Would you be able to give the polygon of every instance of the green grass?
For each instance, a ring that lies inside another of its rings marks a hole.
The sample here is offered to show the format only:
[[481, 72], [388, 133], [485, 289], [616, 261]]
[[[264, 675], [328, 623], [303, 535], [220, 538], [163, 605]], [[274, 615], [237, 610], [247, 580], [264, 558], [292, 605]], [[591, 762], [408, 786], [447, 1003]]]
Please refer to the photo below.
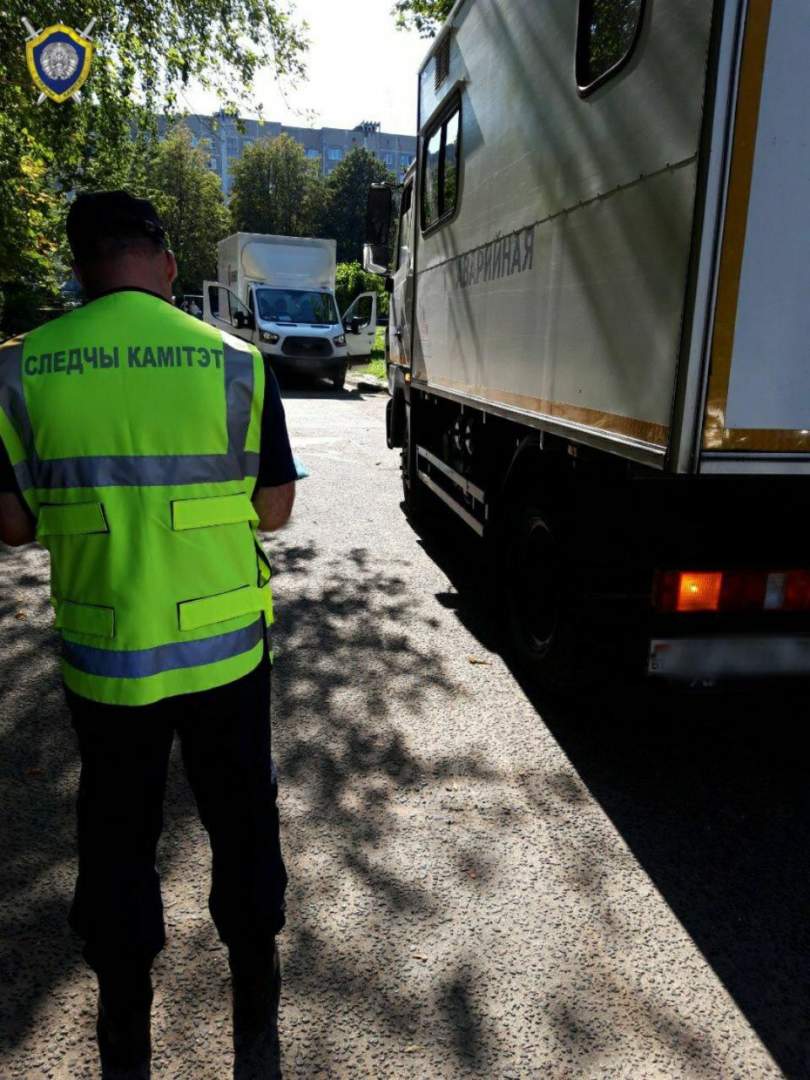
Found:
[[369, 374], [382, 379], [386, 378], [384, 351], [384, 339], [385, 331], [383, 327], [378, 327], [376, 333], [375, 340], [375, 344], [371, 354], [371, 360], [369, 364], [361, 368], [355, 369], [359, 374]]

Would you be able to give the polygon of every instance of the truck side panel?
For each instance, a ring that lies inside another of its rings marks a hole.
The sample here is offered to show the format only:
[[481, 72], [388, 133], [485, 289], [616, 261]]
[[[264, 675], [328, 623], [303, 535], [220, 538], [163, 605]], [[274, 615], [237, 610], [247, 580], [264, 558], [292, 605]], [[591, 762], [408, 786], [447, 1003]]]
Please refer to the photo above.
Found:
[[519, 0], [472, 0], [457, 11], [451, 38], [449, 77], [435, 90], [435, 53], [420, 76], [420, 126], [429, 134], [429, 117], [454, 85], [460, 93], [462, 118], [460, 194], [456, 216], [418, 241], [414, 379], [528, 413], [607, 434], [613, 449], [617, 438], [663, 451], [668, 442], [693, 226], [696, 180], [712, 5], [702, 0], [659, 0], [648, 4], [633, 58], [619, 74], [586, 98], [578, 94], [574, 74], [578, 5], [562, 0], [530, 5]]
[[810, 6], [790, 0], [751, 0], [747, 15], [741, 65], [731, 169], [718, 287], [704, 442], [704, 450], [772, 456], [772, 469], [780, 471], [776, 454], [810, 453], [810, 256], [808, 241], [810, 194], [810, 139], [808, 135], [807, 103], [810, 98], [810, 76], [805, 49], [810, 36]]

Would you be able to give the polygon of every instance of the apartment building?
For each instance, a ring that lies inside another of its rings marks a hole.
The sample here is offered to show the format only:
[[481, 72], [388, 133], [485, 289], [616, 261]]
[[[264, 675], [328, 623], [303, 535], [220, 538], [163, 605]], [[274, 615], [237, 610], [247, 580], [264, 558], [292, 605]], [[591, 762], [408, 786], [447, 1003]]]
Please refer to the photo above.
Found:
[[[272, 139], [285, 132], [302, 145], [308, 158], [318, 161], [322, 175], [329, 175], [350, 150], [356, 147], [363, 147], [370, 151], [398, 177], [402, 177], [416, 155], [416, 136], [382, 132], [378, 123], [366, 121], [351, 129], [299, 127], [284, 125], [277, 122], [248, 119], [239, 120], [221, 113], [210, 116], [195, 114], [184, 117], [182, 122], [191, 130], [195, 143], [205, 139], [210, 144], [211, 168], [220, 176], [225, 194], [229, 194], [232, 182], [231, 167], [247, 146], [261, 139]], [[167, 118], [161, 118], [160, 129], [162, 135], [171, 123]]]

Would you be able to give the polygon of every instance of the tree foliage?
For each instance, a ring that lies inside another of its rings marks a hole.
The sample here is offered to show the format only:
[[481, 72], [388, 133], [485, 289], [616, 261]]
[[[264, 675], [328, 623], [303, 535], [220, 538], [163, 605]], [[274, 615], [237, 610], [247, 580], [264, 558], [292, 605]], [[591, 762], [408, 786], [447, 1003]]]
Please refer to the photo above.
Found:
[[[44, 0], [8, 0], [0, 12], [0, 288], [6, 293], [6, 319], [14, 292], [23, 289], [52, 291], [67, 274], [63, 230], [68, 191], [129, 186], [142, 190], [157, 113], [181, 108], [183, 89], [192, 79], [215, 91], [230, 109], [250, 99], [252, 79], [260, 67], [270, 65], [278, 75], [300, 76], [306, 42], [300, 27], [291, 19], [282, 0], [154, 0], [125, 5], [115, 0], [67, 0], [58, 7]], [[36, 103], [38, 94], [26, 68], [24, 15], [38, 30], [60, 20], [82, 32], [93, 16], [96, 55], [80, 101]]]
[[327, 204], [321, 235], [337, 239], [337, 257], [339, 262], [362, 262], [365, 234], [366, 207], [368, 190], [372, 183], [397, 183], [394, 175], [367, 149], [357, 147], [349, 152], [327, 179]]
[[198, 148], [193, 147], [191, 133], [185, 125], [179, 125], [155, 149], [149, 174], [150, 189], [147, 193], [152, 199], [166, 228], [171, 245], [178, 262], [178, 280], [175, 288], [178, 293], [200, 293], [203, 280], [216, 278], [217, 258], [216, 243], [230, 232], [230, 216], [224, 202], [219, 176], [208, 168], [208, 153], [204, 143]]
[[307, 159], [303, 147], [286, 133], [271, 140], [261, 140], [247, 147], [233, 166], [233, 185], [230, 202], [233, 230], [295, 236], [311, 236], [323, 215], [324, 188], [318, 169], [318, 163]]
[[336, 297], [341, 314], [345, 312], [355, 298], [365, 292], [377, 293], [378, 301], [378, 314], [387, 316], [389, 297], [385, 289], [384, 280], [381, 276], [364, 271], [360, 262], [350, 262], [346, 263], [338, 263], [336, 277]]
[[398, 26], [408, 29], [416, 29], [420, 36], [427, 38], [435, 36], [438, 30], [450, 13], [454, 4], [454, 0], [397, 0], [393, 10]]

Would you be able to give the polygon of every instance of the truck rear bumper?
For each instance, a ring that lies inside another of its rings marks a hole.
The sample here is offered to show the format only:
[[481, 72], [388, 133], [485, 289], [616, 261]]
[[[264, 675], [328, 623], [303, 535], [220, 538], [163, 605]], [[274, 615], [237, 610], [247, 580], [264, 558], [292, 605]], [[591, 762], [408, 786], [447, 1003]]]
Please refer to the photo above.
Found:
[[648, 662], [648, 675], [655, 678], [692, 682], [723, 680], [739, 680], [772, 677], [805, 677], [810, 675], [810, 636], [741, 635], [722, 637], [658, 638], [651, 641]]

